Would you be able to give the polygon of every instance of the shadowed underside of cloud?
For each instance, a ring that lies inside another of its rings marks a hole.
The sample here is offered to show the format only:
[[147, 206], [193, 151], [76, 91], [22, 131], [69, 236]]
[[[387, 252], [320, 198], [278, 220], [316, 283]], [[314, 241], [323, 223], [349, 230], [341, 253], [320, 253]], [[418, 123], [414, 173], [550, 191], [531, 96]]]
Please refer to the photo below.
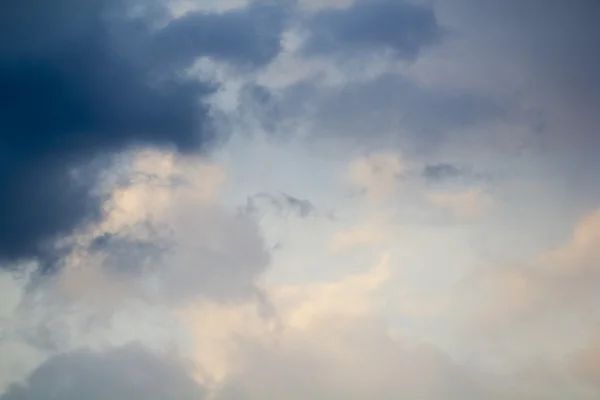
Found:
[[155, 355], [136, 345], [128, 346], [102, 352], [82, 350], [56, 356], [51, 358], [35, 370], [24, 385], [13, 385], [0, 399], [5, 400], [70, 399], [117, 400], [143, 399], [154, 400], [172, 399], [191, 400], [201, 400], [205, 398], [205, 392], [193, 379], [185, 364], [173, 357]]
[[417, 57], [422, 47], [438, 42], [442, 35], [442, 29], [438, 26], [434, 11], [427, 7], [400, 0], [359, 0], [350, 7], [341, 9], [331, 9], [320, 12], [311, 17], [307, 25], [309, 35], [303, 49], [306, 55], [319, 55], [335, 53], [343, 53], [350, 54], [362, 51], [378, 51], [385, 50], [390, 51], [397, 57], [410, 60]]
[[218, 14], [192, 13], [171, 21], [155, 3], [144, 3], [144, 12], [133, 13], [140, 4], [132, 0], [85, 1], [63, 0], [50, 4], [43, 1], [1, 0], [0, 23], [4, 28], [0, 43], [0, 236], [0, 261], [10, 261], [49, 255], [53, 239], [70, 232], [88, 219], [98, 219], [102, 200], [91, 193], [97, 180], [98, 168], [83, 168], [90, 159], [133, 146], [173, 147], [184, 152], [201, 150], [213, 135], [207, 107], [200, 102], [215, 90], [215, 85], [185, 76], [185, 71], [198, 57], [205, 56], [242, 66], [255, 67], [265, 64], [279, 52], [279, 37], [283, 28], [283, 9], [276, 6], [252, 4], [246, 8]]

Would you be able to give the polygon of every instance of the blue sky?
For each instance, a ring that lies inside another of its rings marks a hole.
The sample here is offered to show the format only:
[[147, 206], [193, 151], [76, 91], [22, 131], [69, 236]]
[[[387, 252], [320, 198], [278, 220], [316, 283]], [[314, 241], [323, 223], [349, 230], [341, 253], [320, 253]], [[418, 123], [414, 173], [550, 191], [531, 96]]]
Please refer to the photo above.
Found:
[[600, 394], [600, 322], [597, 318], [600, 251], [600, 198], [597, 167], [600, 47], [600, 7], [592, 1], [514, 0], [151, 0], [59, 0], [52, 8], [40, 1], [0, 0], [0, 24], [8, 28], [0, 41], [0, 227], [0, 400], [54, 398], [247, 400], [344, 399], [596, 399]]

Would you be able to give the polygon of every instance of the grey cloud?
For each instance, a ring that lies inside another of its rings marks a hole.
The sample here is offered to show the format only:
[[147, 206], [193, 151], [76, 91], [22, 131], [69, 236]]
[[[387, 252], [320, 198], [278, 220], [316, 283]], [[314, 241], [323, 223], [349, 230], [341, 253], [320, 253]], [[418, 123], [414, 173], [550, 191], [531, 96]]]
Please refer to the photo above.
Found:
[[[126, 170], [115, 177], [114, 197], [106, 202], [107, 220], [93, 225], [70, 238], [67, 245], [74, 257], [66, 257], [63, 261], [66, 268], [55, 277], [69, 286], [67, 297], [74, 301], [108, 297], [105, 303], [109, 304], [134, 298], [151, 304], [176, 305], [187, 304], [191, 301], [210, 299], [214, 301], [235, 302], [260, 296], [257, 280], [270, 266], [270, 255], [256, 221], [248, 215], [231, 210], [197, 195], [211, 189], [204, 186], [203, 178], [210, 182], [214, 169], [197, 169], [186, 164], [187, 158], [177, 159], [187, 166], [161, 175], [144, 171], [144, 167], [132, 167], [133, 171]], [[288, 195], [281, 198], [305, 213], [310, 205]], [[133, 211], [127, 204], [121, 205], [120, 192], [133, 201]], [[155, 203], [151, 198], [157, 192], [162, 200]], [[42, 286], [47, 282], [40, 279]]]
[[443, 163], [429, 164], [424, 167], [421, 172], [421, 175], [427, 182], [440, 184], [447, 183], [456, 183], [471, 184], [475, 183], [484, 184], [488, 184], [501, 178], [498, 173], [476, 171], [473, 167], [466, 165], [447, 163], [441, 162]]
[[[435, 1], [436, 13], [442, 22], [452, 27], [453, 37], [427, 67], [436, 72], [436, 77], [451, 84], [470, 86], [475, 84], [482, 90], [496, 95], [509, 93], [513, 98], [513, 104], [531, 113], [528, 123], [528, 133], [536, 138], [534, 142], [524, 144], [528, 153], [535, 152], [548, 159], [553, 173], [565, 183], [562, 192], [579, 192], [576, 208], [592, 209], [600, 198], [600, 191], [597, 184], [599, 163], [597, 155], [600, 150], [600, 115], [597, 111], [600, 107], [600, 4], [592, 0], [561, 1], [557, 0], [533, 0], [529, 1], [509, 0], [500, 2], [492, 0], [460, 0], [451, 2]], [[504, 131], [496, 134], [502, 141], [511, 131]]]
[[[461, 0], [456, 2], [436, 2], [436, 8], [452, 23], [456, 38], [461, 41], [467, 64], [462, 64], [460, 59], [456, 60], [461, 69], [470, 75], [482, 77], [492, 85], [496, 82], [514, 91], [517, 97], [525, 100], [527, 107], [539, 109], [538, 121], [533, 122], [543, 132], [546, 144], [561, 151], [576, 151], [581, 166], [579, 173], [590, 167], [583, 159], [594, 157], [600, 145], [598, 130], [599, 121], [597, 110], [600, 106], [600, 18], [600, 3], [592, 0], [561, 1], [557, 0], [537, 0], [525, 1], [511, 0], [499, 2], [491, 0]], [[478, 60], [485, 60], [485, 65], [477, 65]]]
[[81, 350], [52, 357], [34, 371], [23, 385], [12, 385], [0, 399], [5, 400], [23, 400], [54, 399], [69, 400], [73, 399], [108, 400], [126, 400], [137, 399], [160, 400], [168, 399], [199, 400], [206, 398], [206, 391], [192, 378], [190, 370], [184, 362], [174, 357], [155, 355], [136, 344], [125, 347], [99, 352]]
[[366, 123], [371, 124], [371, 130], [382, 131], [401, 128], [407, 128], [419, 134], [431, 134], [450, 129], [469, 126], [483, 120], [503, 116], [504, 110], [500, 104], [475, 94], [437, 92], [433, 89], [428, 89], [397, 75], [383, 75], [373, 81], [346, 86], [332, 98], [322, 110], [321, 117], [327, 124], [331, 125], [334, 119], [341, 116], [342, 112], [347, 114], [345, 121], [349, 124], [359, 124], [358, 117], [363, 117]]
[[[0, 261], [10, 262], [33, 257], [50, 257], [55, 238], [69, 233], [89, 220], [98, 220], [101, 216], [101, 200], [93, 192], [98, 172], [97, 165], [83, 177], [74, 176], [73, 171], [80, 170], [99, 155], [114, 153], [132, 146], [173, 147], [184, 152], [202, 151], [212, 142], [215, 132], [207, 107], [201, 102], [216, 90], [215, 84], [186, 77], [184, 69], [201, 55], [249, 67], [264, 65], [278, 53], [280, 36], [285, 22], [285, 5], [269, 3], [252, 3], [245, 9], [216, 14], [197, 12], [170, 21], [164, 10], [155, 2], [140, 3], [133, 0], [61, 0], [52, 4], [38, 0], [1, 0], [0, 5], [0, 25], [4, 26], [0, 44], [0, 185], [3, 194], [0, 200]], [[132, 14], [133, 7], [144, 5], [146, 12]]]
[[423, 86], [401, 75], [388, 73], [370, 80], [359, 82], [351, 82], [341, 87], [326, 88], [314, 81], [306, 81], [283, 90], [280, 94], [280, 102], [278, 106], [278, 115], [283, 119], [294, 119], [301, 115], [311, 118], [312, 130], [317, 135], [325, 136], [333, 134], [344, 140], [354, 140], [368, 146], [379, 147], [391, 138], [406, 141], [415, 148], [420, 149], [436, 146], [449, 135], [454, 134], [454, 139], [460, 139], [460, 130], [504, 118], [508, 112], [503, 103], [474, 92], [458, 92], [441, 90]]
[[451, 6], [460, 17], [457, 33], [479, 34], [482, 41], [486, 41], [492, 46], [491, 50], [499, 52], [499, 56], [505, 56], [504, 52], [510, 51], [509, 57], [516, 56], [523, 62], [522, 66], [539, 73], [528, 77], [534, 81], [541, 79], [547, 84], [554, 86], [558, 93], [578, 103], [591, 97], [598, 99], [597, 87], [600, 83], [596, 72], [600, 66], [600, 28], [598, 24], [600, 17], [600, 6], [596, 1], [580, 0], [570, 2], [537, 0], [523, 2], [516, 0], [510, 0], [500, 3], [490, 0], [479, 1], [469, 0], [462, 0]]
[[[110, 281], [128, 287], [127, 296], [138, 297], [152, 303], [177, 305], [200, 299], [208, 299], [226, 302], [240, 301], [261, 295], [255, 281], [269, 267], [270, 255], [254, 221], [243, 215], [236, 215], [216, 206], [206, 206], [188, 207], [177, 204], [170, 219], [159, 226], [149, 222], [141, 224], [132, 230], [126, 228], [121, 231], [96, 237], [87, 250], [83, 249], [81, 256], [89, 260], [81, 267], [91, 269], [98, 268]], [[148, 285], [148, 279], [154, 281], [153, 285]]]
[[256, 285], [257, 278], [266, 270], [270, 263], [270, 254], [266, 249], [264, 241], [255, 222], [245, 216], [233, 215], [225, 210], [215, 207], [210, 207], [200, 211], [187, 209], [178, 214], [175, 220], [174, 238], [176, 245], [172, 254], [167, 257], [164, 268], [161, 268], [159, 273], [160, 285], [168, 301], [180, 302], [195, 297], [207, 297], [222, 301], [234, 301], [259, 295], [259, 290]]
[[124, 278], [137, 276], [144, 273], [151, 272], [152, 266], [164, 262], [165, 257], [174, 244], [164, 236], [156, 233], [158, 229], [147, 220], [142, 227], [137, 227], [148, 233], [148, 237], [141, 239], [131, 235], [120, 233], [105, 233], [93, 239], [89, 248], [90, 254], [103, 255], [107, 258], [103, 263], [107, 272], [116, 277]]
[[398, 57], [406, 59], [413, 59], [417, 57], [422, 47], [436, 43], [441, 39], [443, 31], [439, 26], [432, 8], [401, 0], [358, 0], [348, 8], [336, 9], [326, 9], [316, 13], [310, 17], [307, 23], [308, 39], [304, 46], [304, 53], [316, 55], [336, 53], [340, 52], [350, 54], [362, 51], [369, 51], [388, 50]]
[[423, 170], [423, 176], [428, 180], [437, 181], [456, 178], [462, 175], [463, 171], [455, 165], [444, 163], [439, 163], [441, 164], [427, 165]]
[[[164, 62], [188, 64], [199, 54], [231, 62], [236, 67], [252, 67], [261, 66], [272, 60], [279, 52], [281, 48], [281, 34], [286, 24], [286, 7], [273, 7], [271, 3], [263, 3], [257, 2], [244, 9], [235, 9], [220, 15], [209, 14], [204, 12], [194, 12], [177, 19], [159, 32], [152, 48], [156, 63]], [[218, 40], [214, 40], [217, 33]]]
[[170, 237], [174, 244], [165, 258], [163, 266], [159, 270], [160, 287], [166, 300], [170, 302], [184, 302], [190, 299], [207, 297], [219, 301], [237, 301], [261, 295], [256, 283], [258, 278], [266, 271], [270, 264], [271, 256], [267, 248], [260, 230], [256, 222], [246, 216], [236, 214], [217, 206], [198, 207], [193, 204], [176, 211], [169, 227], [173, 233]]
[[245, 214], [254, 214], [260, 211], [261, 203], [269, 205], [278, 215], [292, 214], [296, 214], [301, 217], [305, 218], [316, 214], [317, 209], [314, 204], [308, 200], [295, 197], [285, 193], [272, 194], [266, 193], [259, 193], [252, 196], [248, 197], [246, 204], [243, 209]]

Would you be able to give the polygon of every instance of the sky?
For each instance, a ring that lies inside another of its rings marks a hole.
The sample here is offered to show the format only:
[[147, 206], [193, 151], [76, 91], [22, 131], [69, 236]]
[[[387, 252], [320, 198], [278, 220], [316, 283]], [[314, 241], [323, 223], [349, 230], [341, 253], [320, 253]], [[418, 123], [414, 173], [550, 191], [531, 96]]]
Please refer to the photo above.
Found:
[[589, 0], [129, 0], [0, 0], [0, 233], [0, 400], [76, 399], [287, 400], [387, 399], [442, 400], [586, 400], [600, 397], [600, 172], [600, 77], [600, 3]]

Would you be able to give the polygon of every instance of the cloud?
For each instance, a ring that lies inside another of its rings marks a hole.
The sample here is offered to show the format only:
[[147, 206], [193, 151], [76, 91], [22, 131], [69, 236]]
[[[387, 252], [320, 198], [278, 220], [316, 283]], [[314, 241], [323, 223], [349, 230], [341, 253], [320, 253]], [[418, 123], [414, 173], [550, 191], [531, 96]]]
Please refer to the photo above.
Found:
[[267, 204], [279, 215], [297, 214], [299, 217], [305, 218], [317, 214], [317, 209], [314, 204], [308, 200], [295, 197], [285, 193], [272, 194], [266, 193], [259, 193], [249, 197], [244, 208], [244, 212], [248, 214], [253, 214], [259, 211], [260, 207], [260, 203]]
[[422, 48], [438, 42], [442, 35], [442, 29], [439, 27], [433, 10], [425, 6], [403, 1], [375, 0], [359, 0], [347, 8], [320, 10], [310, 17], [305, 28], [308, 33], [308, 38], [303, 47], [304, 54], [315, 55], [327, 55], [333, 53], [344, 53], [351, 54], [359, 52], [374, 52], [388, 51], [397, 57], [410, 60], [416, 58]]
[[436, 347], [422, 343], [417, 344], [393, 337], [386, 329], [382, 321], [371, 315], [343, 315], [332, 313], [325, 318], [315, 319], [313, 323], [300, 329], [285, 329], [275, 340], [267, 342], [243, 341], [240, 347], [240, 360], [220, 389], [216, 398], [225, 400], [234, 399], [252, 400], [266, 398], [304, 399], [308, 397], [321, 400], [336, 398], [360, 399], [369, 398], [391, 399], [396, 398], [416, 398], [426, 400], [451, 399], [526, 399], [511, 383], [503, 387], [506, 382], [503, 378], [475, 371], [458, 364]]
[[441, 164], [426, 165], [424, 169], [422, 174], [427, 180], [436, 181], [440, 181], [448, 179], [453, 179], [458, 177], [462, 175], [463, 173], [460, 168], [454, 165], [445, 163], [439, 163]]
[[335, 252], [340, 252], [354, 248], [358, 246], [372, 245], [380, 242], [386, 238], [386, 233], [382, 228], [366, 225], [364, 225], [340, 231], [335, 233], [331, 240], [330, 245], [331, 250]]
[[585, 348], [575, 353], [570, 360], [570, 368], [575, 377], [592, 386], [600, 389], [600, 368], [598, 365], [597, 361], [600, 354], [600, 341], [595, 339]]
[[[480, 284], [484, 286], [490, 300], [481, 311], [489, 321], [506, 322], [512, 320], [529, 321], [533, 318], [552, 319], [573, 317], [577, 319], [582, 317], [587, 321], [586, 325], [594, 325], [597, 320], [594, 316], [598, 308], [593, 300], [596, 295], [595, 288], [600, 279], [597, 263], [600, 258], [599, 245], [600, 210], [596, 210], [580, 220], [567, 242], [541, 254], [523, 265], [489, 270], [478, 277]], [[509, 292], [511, 301], [507, 302], [505, 296]]]
[[305, 285], [287, 285], [274, 288], [271, 293], [275, 304], [279, 305], [280, 317], [285, 321], [285, 326], [302, 329], [332, 317], [357, 317], [370, 316], [374, 313], [377, 313], [381, 306], [378, 302], [377, 296], [380, 290], [394, 276], [389, 254], [384, 254], [376, 264], [362, 273], [350, 274], [338, 281], [326, 282], [321, 282]]
[[[598, 399], [598, 304], [600, 229], [594, 162], [596, 121], [597, 7], [590, 2], [529, 2], [385, 0], [212, 1], [62, 0], [50, 6], [39, 0], [1, 2], [0, 22], [6, 31], [0, 40], [0, 263], [0, 285], [0, 399], [55, 397], [247, 399], [516, 399]], [[336, 218], [322, 218], [322, 206], [334, 209]], [[595, 208], [570, 229], [574, 217], [590, 210]], [[38, 266], [61, 266], [43, 275]], [[506, 151], [519, 148], [518, 157], [506, 157]]]
[[502, 365], [523, 365], [535, 358], [559, 365], [562, 370], [557, 374], [569, 377], [565, 370], [574, 354], [597, 335], [599, 323], [596, 287], [599, 281], [597, 266], [599, 257], [597, 228], [600, 214], [597, 210], [581, 220], [574, 229], [571, 237], [564, 242], [527, 259], [505, 264], [494, 263], [474, 270], [461, 281], [453, 297], [456, 301], [454, 310], [448, 312], [458, 321], [458, 332], [470, 349], [475, 349], [490, 363], [492, 355], [486, 350], [491, 343], [503, 353], [494, 359]]
[[346, 8], [350, 6], [354, 3], [354, 0], [327, 0], [323, 1], [319, 0], [299, 0], [299, 5], [305, 9], [312, 11], [325, 9], [332, 8]]
[[453, 217], [465, 220], [472, 220], [486, 215], [493, 209], [495, 202], [492, 196], [481, 189], [469, 189], [467, 190], [448, 192], [433, 192], [426, 194], [427, 201], [436, 207], [449, 211]]
[[191, 376], [189, 367], [185, 363], [173, 356], [154, 354], [139, 346], [131, 345], [126, 347], [98, 352], [80, 350], [52, 357], [36, 369], [23, 385], [12, 385], [0, 398], [4, 400], [32, 400], [54, 398], [67, 399], [127, 399], [142, 398], [152, 400], [169, 398], [201, 400], [207, 397], [205, 391]]
[[[537, 0], [525, 3], [515, 0], [504, 2], [464, 0], [450, 3], [436, 2], [436, 12], [441, 22], [450, 26], [453, 33], [453, 44], [428, 60], [422, 59], [422, 69], [432, 72], [427, 76], [446, 85], [478, 85], [492, 95], [507, 94], [512, 98], [513, 104], [534, 112], [530, 119], [531, 129], [538, 132], [544, 143], [544, 148], [567, 150], [577, 153], [578, 164], [583, 164], [582, 153], [591, 158], [599, 144], [596, 129], [598, 119], [596, 111], [600, 102], [600, 81], [596, 72], [600, 66], [599, 33], [600, 6], [595, 2], [583, 0], [570, 3], [554, 2], [549, 6], [547, 2]], [[580, 172], [586, 169], [583, 165]]]
[[0, 22], [6, 29], [0, 40], [0, 142], [0, 185], [3, 195], [0, 201], [0, 258], [8, 262], [51, 254], [53, 241], [90, 220], [100, 220], [102, 200], [93, 193], [104, 163], [88, 165], [95, 157], [137, 146], [173, 147], [187, 153], [202, 149], [210, 143], [215, 132], [208, 117], [209, 109], [201, 102], [217, 89], [214, 85], [186, 75], [186, 70], [200, 56], [251, 67], [263, 65], [277, 54], [284, 20], [281, 7], [253, 4], [244, 9], [215, 14], [200, 12], [190, 13], [172, 20], [158, 4], [146, 2], [141, 13], [136, 2], [127, 0], [87, 1], [62, 0], [50, 6], [41, 1], [4, 0]]
[[497, 172], [477, 171], [471, 166], [460, 163], [452, 163], [443, 162], [437, 163], [426, 164], [420, 172], [421, 177], [428, 186], [435, 187], [456, 187], [460, 185], [465, 186], [471, 186], [475, 184], [490, 186], [499, 181]]
[[268, 111], [275, 110], [281, 130], [289, 125], [302, 127], [302, 122], [311, 121], [307, 136], [319, 144], [326, 139], [371, 151], [389, 147], [420, 152], [428, 152], [454, 144], [460, 139], [469, 144], [468, 130], [475, 130], [477, 141], [481, 136], [481, 130], [506, 119], [509, 112], [504, 100], [473, 90], [466, 89], [456, 90], [424, 84], [404, 74], [380, 60], [371, 61], [358, 55], [354, 60], [357, 65], [353, 66], [343, 63], [313, 70], [307, 67], [305, 72], [309, 75], [283, 88], [274, 89], [270, 104], [265, 106]]
[[256, 281], [269, 265], [270, 259], [257, 224], [247, 216], [238, 214], [219, 203], [219, 188], [225, 179], [225, 173], [217, 167], [201, 160], [181, 158], [171, 153], [140, 153], [126, 175], [134, 178], [129, 184], [116, 190], [106, 206], [107, 216], [106, 220], [71, 238], [73, 251], [65, 259], [65, 268], [58, 278], [58, 283], [66, 295], [89, 300], [110, 302], [120, 298], [136, 297], [160, 304], [185, 304], [203, 297], [228, 301], [251, 297], [257, 294]]
[[263, 66], [276, 57], [281, 49], [281, 36], [285, 27], [286, 17], [286, 7], [276, 7], [267, 3], [253, 2], [242, 8], [235, 8], [219, 14], [212, 14], [200, 11], [187, 13], [176, 19], [160, 30], [151, 48], [155, 63], [167, 62], [176, 65], [187, 65], [200, 55], [226, 61], [237, 67], [252, 67]]
[[219, 399], [242, 399], [279, 398], [299, 399], [308, 397], [321, 400], [335, 398], [360, 399], [374, 397], [385, 399], [403, 397], [427, 399], [473, 399], [482, 397], [493, 398], [494, 394], [477, 387], [477, 383], [471, 381], [469, 376], [444, 355], [432, 348], [407, 349], [392, 339], [370, 320], [335, 318], [324, 322], [307, 332], [294, 332], [279, 342], [277, 348], [246, 344], [247, 359], [221, 392]]
[[398, 156], [392, 153], [375, 153], [365, 157], [360, 157], [350, 162], [348, 167], [347, 178], [351, 185], [364, 192], [368, 199], [377, 202], [388, 200], [394, 193], [397, 189], [404, 170], [403, 164]]

